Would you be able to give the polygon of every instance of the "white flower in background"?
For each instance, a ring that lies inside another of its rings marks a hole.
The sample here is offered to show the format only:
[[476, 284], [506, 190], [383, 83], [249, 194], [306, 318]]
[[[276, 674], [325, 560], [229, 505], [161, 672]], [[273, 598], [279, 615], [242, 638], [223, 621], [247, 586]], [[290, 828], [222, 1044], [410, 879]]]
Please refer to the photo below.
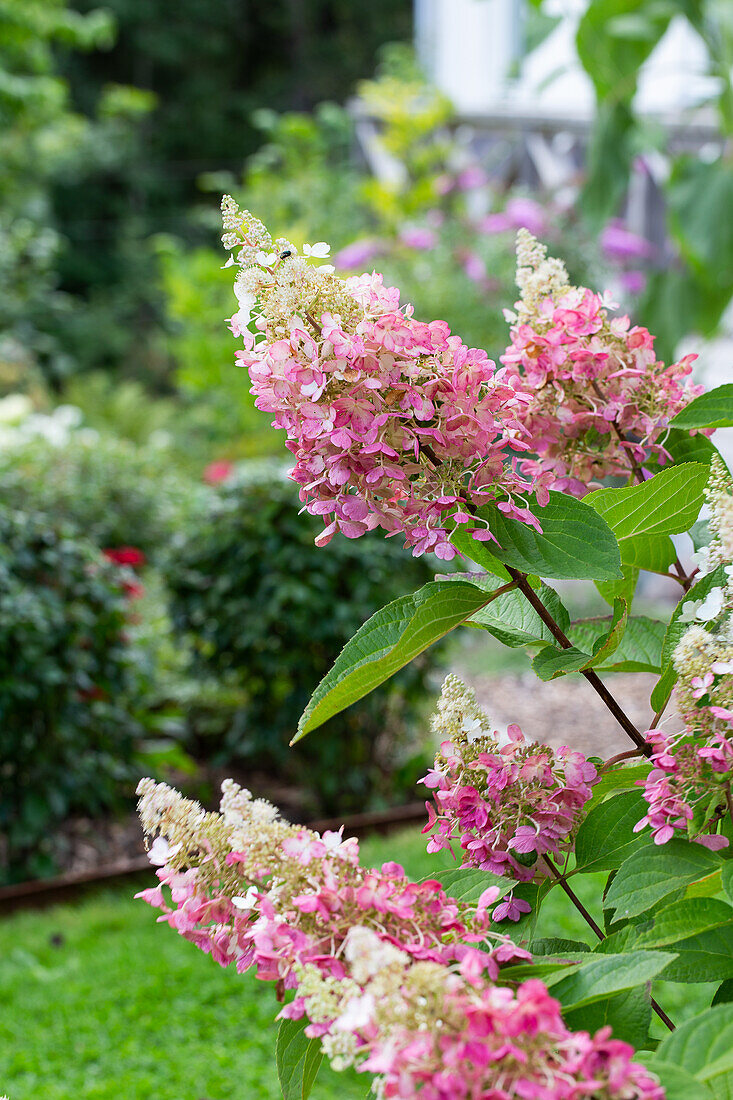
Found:
[[276, 255], [274, 252], [270, 252], [258, 251], [255, 258], [258, 264], [264, 267], [268, 267], [275, 263]]
[[326, 242], [321, 241], [314, 244], [304, 244], [303, 249], [303, 255], [306, 257], [315, 258], [319, 258], [319, 259], [328, 257], [330, 253], [330, 245]]
[[155, 429], [150, 435], [148, 439], [148, 444], [152, 449], [163, 450], [169, 448], [173, 442], [173, 437], [171, 433], [164, 429]]
[[325, 274], [333, 274], [335, 271], [335, 267], [329, 263], [325, 265], [319, 265], [319, 270]]
[[83, 416], [81, 409], [72, 405], [64, 404], [56, 407], [51, 414], [54, 420], [68, 429], [73, 429], [78, 427], [82, 424]]
[[0, 400], [0, 424], [15, 425], [19, 424], [27, 418], [33, 411], [33, 407], [31, 399], [23, 394], [11, 394]]
[[100, 433], [95, 429], [86, 427], [79, 429], [75, 436], [75, 440], [85, 446], [91, 447], [98, 443], [100, 439]]

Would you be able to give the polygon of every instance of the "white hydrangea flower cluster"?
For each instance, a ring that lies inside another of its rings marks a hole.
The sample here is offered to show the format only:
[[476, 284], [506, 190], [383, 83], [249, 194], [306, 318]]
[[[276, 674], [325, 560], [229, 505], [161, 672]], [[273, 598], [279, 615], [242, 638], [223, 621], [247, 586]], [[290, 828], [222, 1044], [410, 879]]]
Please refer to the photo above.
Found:
[[512, 323], [517, 321], [521, 322], [535, 315], [539, 306], [546, 298], [559, 296], [570, 289], [569, 276], [562, 260], [547, 256], [547, 248], [540, 242], [525, 228], [520, 228], [517, 233], [516, 246], [517, 265], [516, 276], [516, 283], [520, 291], [521, 298], [515, 305], [516, 312], [505, 308], [504, 313], [505, 319]]
[[292, 242], [284, 238], [273, 239], [265, 225], [247, 211], [241, 211], [231, 196], [224, 196], [222, 203], [223, 234], [221, 243], [232, 253], [224, 267], [238, 266], [234, 289], [240, 309], [230, 321], [240, 335], [247, 330], [257, 305], [271, 335], [289, 338], [293, 318], [299, 316], [307, 321], [308, 313], [320, 317], [325, 311], [346, 318], [358, 314], [358, 306], [353, 296], [345, 292], [342, 281], [334, 277], [334, 267], [330, 264], [312, 263], [329, 257], [330, 247], [325, 241], [304, 245], [301, 254]]
[[733, 643], [733, 479], [720, 457], [716, 454], [712, 460], [710, 477], [706, 491], [706, 499], [711, 511], [709, 526], [711, 537], [710, 543], [697, 552], [693, 559], [697, 566], [697, 581], [709, 575], [721, 566], [725, 581], [711, 588], [702, 600], [688, 600], [683, 606], [679, 621], [686, 623], [714, 624], [715, 632]]

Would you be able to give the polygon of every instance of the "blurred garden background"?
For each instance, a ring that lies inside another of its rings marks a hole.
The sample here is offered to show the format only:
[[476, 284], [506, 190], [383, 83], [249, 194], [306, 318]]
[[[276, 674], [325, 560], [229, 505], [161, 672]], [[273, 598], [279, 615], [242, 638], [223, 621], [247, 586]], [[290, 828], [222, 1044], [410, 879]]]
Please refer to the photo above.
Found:
[[[376, 608], [433, 576], [439, 563], [413, 558], [379, 534], [315, 549], [316, 523], [301, 515], [280, 435], [254, 407], [225, 320], [236, 308], [219, 241], [219, 200], [224, 191], [294, 243], [329, 241], [338, 272], [382, 271], [423, 318], [443, 317], [467, 341], [498, 359], [509, 337], [502, 309], [515, 301], [513, 235], [524, 225], [564, 258], [575, 282], [605, 289], [655, 334], [660, 358], [698, 351], [697, 378], [711, 385], [733, 380], [730, 305], [733, 288], [733, 10], [727, 0], [382, 0], [180, 0], [175, 6], [138, 0], [0, 0], [0, 887], [103, 865], [141, 850], [132, 810], [135, 781], [147, 773], [176, 783], [208, 804], [222, 776], [232, 774], [300, 821], [384, 809], [420, 799], [416, 783], [432, 753], [426, 718], [444, 667], [461, 667], [500, 721], [529, 722], [528, 736], [604, 750], [583, 728], [560, 727], [568, 694], [536, 704], [524, 653], [509, 661], [486, 629], [439, 648], [293, 750], [287, 745], [310, 693], [351, 634]], [[13, 1009], [0, 1024], [0, 1084], [13, 1098], [118, 1096], [109, 1067], [47, 1082], [40, 1050], [17, 1053]], [[84, 965], [77, 953], [59, 969], [52, 959], [56, 924], [33, 917], [29, 945], [16, 946], [0, 967], [6, 1002], [36, 1013], [36, 997], [57, 971], [70, 981]], [[154, 1086], [160, 1100], [279, 1095], [259, 1062], [256, 1080], [237, 1088], [186, 1074]], [[148, 1062], [120, 1096], [151, 1096]], [[662, 583], [639, 594], [648, 607], [674, 597]], [[81, 917], [72, 910], [56, 922], [71, 943]], [[602, 741], [607, 728], [586, 708], [582, 722]], [[235, 988], [212, 986], [211, 998], [232, 998]], [[102, 901], [88, 919], [109, 926]], [[600, 598], [586, 592], [589, 615]], [[119, 921], [137, 920], [123, 904]]]

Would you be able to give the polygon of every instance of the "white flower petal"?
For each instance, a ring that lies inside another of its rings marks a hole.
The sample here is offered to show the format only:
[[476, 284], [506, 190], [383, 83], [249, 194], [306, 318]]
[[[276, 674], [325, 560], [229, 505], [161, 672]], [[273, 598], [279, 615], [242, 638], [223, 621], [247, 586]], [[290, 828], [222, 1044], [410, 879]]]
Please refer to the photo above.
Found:
[[245, 911], [249, 911], [256, 907], [259, 892], [256, 887], [251, 885], [244, 896], [233, 896], [231, 900], [235, 908]]
[[314, 244], [305, 244], [303, 247], [303, 254], [306, 256], [316, 258], [326, 258], [330, 253], [330, 248], [329, 243], [321, 241]]

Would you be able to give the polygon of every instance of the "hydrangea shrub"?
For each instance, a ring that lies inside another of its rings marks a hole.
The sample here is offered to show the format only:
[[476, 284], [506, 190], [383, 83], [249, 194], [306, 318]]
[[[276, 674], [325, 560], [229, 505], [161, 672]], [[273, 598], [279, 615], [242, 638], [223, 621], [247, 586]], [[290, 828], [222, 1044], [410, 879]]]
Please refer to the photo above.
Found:
[[[690, 359], [667, 367], [656, 358], [649, 332], [614, 314], [608, 298], [569, 284], [563, 266], [525, 232], [518, 239], [520, 291], [500, 366], [461, 342], [442, 321], [420, 322], [376, 273], [339, 280], [322, 242], [299, 251], [226, 198], [223, 219], [239, 308], [230, 322], [258, 404], [285, 433], [303, 506], [325, 524], [317, 544], [378, 529], [401, 538], [414, 555], [463, 556], [470, 571], [440, 577], [378, 611], [356, 632], [312, 694], [292, 739], [299, 740], [383, 683], [448, 632], [465, 624], [530, 651], [539, 681], [582, 674], [630, 739], [630, 749], [607, 761], [537, 744], [515, 726], [499, 732], [461, 681], [448, 677], [433, 719], [440, 750], [427, 776], [429, 851], [451, 847], [458, 865], [440, 881], [412, 883], [394, 862], [375, 870], [360, 866], [356, 841], [284, 823], [273, 806], [226, 782], [219, 813], [208, 813], [164, 785], [142, 781], [139, 808], [160, 884], [142, 893], [168, 924], [220, 962], [274, 981], [283, 1005], [276, 1057], [285, 1098], [309, 1096], [324, 1054], [335, 1068], [356, 1067], [376, 1097], [434, 1100], [726, 1099], [733, 1090], [733, 868], [730, 841], [733, 836], [733, 480], [709, 437], [716, 427], [733, 426], [733, 384], [705, 394], [689, 383]], [[651, 729], [638, 730], [600, 673], [617, 669], [656, 673]], [[588, 940], [536, 937], [537, 915], [552, 890], [562, 890], [588, 924]], [[633, 597], [641, 570], [659, 574], [678, 587], [679, 601], [668, 622], [633, 614]], [[704, 982], [716, 987], [710, 1008], [676, 1027], [662, 1001], [668, 983]], [[610, 607], [605, 619], [575, 619], [551, 581], [569, 578], [592, 579]], [[575, 876], [605, 873], [599, 925], [577, 895]], [[690, 531], [697, 555], [685, 568], [671, 538]]]

